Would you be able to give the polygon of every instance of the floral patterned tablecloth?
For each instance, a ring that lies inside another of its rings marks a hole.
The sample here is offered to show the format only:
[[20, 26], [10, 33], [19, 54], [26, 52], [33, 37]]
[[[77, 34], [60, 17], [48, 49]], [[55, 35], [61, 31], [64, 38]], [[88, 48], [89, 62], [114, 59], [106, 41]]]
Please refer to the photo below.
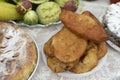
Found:
[[[32, 80], [120, 80], [120, 52], [117, 52], [117, 51], [113, 49], [108, 45], [108, 51], [106, 59], [104, 62], [105, 62], [97, 71], [89, 75], [83, 77], [77, 78], [70, 78], [63, 76], [61, 76], [52, 72], [45, 64], [44, 62], [41, 54], [42, 46], [45, 42], [49, 38], [54, 34], [60, 30], [62, 28], [63, 24], [62, 23], [57, 25], [52, 25], [48, 27], [44, 28], [37, 27], [35, 28], [21, 27], [24, 29], [33, 36], [33, 37], [36, 41], [40, 51], [39, 53], [40, 55], [39, 64], [37, 69], [35, 73], [31, 79]], [[93, 1], [89, 2], [87, 1], [83, 1], [81, 2], [80, 0], [80, 4], [77, 12], [79, 13], [80, 12], [85, 10], [89, 10], [90, 11], [102, 22], [102, 20], [108, 5], [109, 5], [109, 0], [95, 0], [97, 1]]]

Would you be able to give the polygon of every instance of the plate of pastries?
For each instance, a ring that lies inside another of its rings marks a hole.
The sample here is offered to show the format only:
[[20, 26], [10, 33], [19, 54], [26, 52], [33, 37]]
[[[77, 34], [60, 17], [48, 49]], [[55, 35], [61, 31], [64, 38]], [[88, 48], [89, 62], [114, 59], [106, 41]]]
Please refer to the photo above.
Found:
[[16, 24], [4, 22], [0, 22], [0, 80], [30, 80], [30, 79], [34, 73], [37, 67], [38, 63], [39, 56], [38, 53], [39, 52], [37, 47], [36, 43], [32, 37], [22, 29], [17, 26]]
[[108, 51], [107, 45], [106, 42], [108, 40], [108, 36], [104, 28], [104, 27], [99, 21], [92, 13], [88, 11], [84, 11], [84, 12], [80, 14], [69, 11], [63, 10], [60, 15], [60, 19], [63, 24], [63, 27], [58, 32], [54, 34], [43, 44], [42, 49], [42, 54], [43, 60], [46, 65], [49, 69], [55, 73], [56, 73], [61, 76], [72, 77], [72, 78], [79, 77], [87, 76], [95, 72], [100, 69], [102, 65], [106, 62], [106, 58]]

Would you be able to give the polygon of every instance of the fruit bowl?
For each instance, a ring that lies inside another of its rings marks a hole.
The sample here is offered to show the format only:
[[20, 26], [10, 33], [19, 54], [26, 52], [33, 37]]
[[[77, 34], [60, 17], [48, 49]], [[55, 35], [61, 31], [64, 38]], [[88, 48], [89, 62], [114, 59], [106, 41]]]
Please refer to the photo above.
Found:
[[[64, 9], [66, 10], [70, 10], [75, 12], [77, 9], [79, 4], [79, 0], [62, 0], [64, 1], [60, 0], [42, 0], [38, 1], [34, 0], [24, 0], [20, 1], [18, 0], [14, 0], [11, 2], [7, 1], [2, 3], [1, 1], [1, 7], [0, 5], [1, 10], [3, 7], [4, 9], [0, 11], [1, 13], [1, 15], [0, 20], [3, 21], [14, 20], [11, 22], [15, 23], [20, 26], [33, 27], [45, 27], [55, 24], [59, 24], [61, 23], [59, 16], [60, 12]], [[6, 12], [9, 11], [9, 13]], [[5, 13], [7, 14], [4, 14]]]
[[41, 24], [37, 24], [33, 25], [26, 24], [22, 21], [15, 21], [17, 22], [13, 21], [8, 21], [10, 22], [18, 25], [18, 26], [31, 27], [47, 27], [52, 25], [56, 25], [61, 23], [61, 21], [53, 22], [45, 25]]
[[33, 27], [47, 27], [53, 25], [60, 24], [62, 22], [60, 21], [51, 23], [45, 25], [41, 24], [29, 25], [22, 22], [17, 22], [16, 24], [20, 26]]

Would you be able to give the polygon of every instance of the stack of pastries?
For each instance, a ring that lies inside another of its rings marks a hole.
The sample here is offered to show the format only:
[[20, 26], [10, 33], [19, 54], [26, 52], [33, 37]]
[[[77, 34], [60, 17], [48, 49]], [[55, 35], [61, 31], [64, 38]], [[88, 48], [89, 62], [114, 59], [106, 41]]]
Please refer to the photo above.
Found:
[[60, 13], [60, 18], [64, 26], [61, 30], [51, 37], [44, 45], [44, 52], [47, 56], [47, 64], [52, 71], [57, 73], [59, 72], [70, 71], [78, 74], [87, 72], [91, 70], [97, 65], [99, 60], [103, 57], [104, 57], [107, 52], [107, 46], [105, 41], [108, 39], [108, 35], [106, 33], [104, 29], [104, 26], [98, 21], [96, 17], [92, 15], [89, 11], [86, 11], [81, 14], [79, 14], [69, 11], [62, 11], [61, 15]]

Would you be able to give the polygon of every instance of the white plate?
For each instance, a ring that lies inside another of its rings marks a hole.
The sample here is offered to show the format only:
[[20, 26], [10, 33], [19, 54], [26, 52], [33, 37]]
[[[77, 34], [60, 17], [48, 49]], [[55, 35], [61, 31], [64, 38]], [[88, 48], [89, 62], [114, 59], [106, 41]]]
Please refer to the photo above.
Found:
[[111, 36], [117, 36], [115, 35], [111, 32], [110, 33], [109, 29], [105, 28], [106, 31], [109, 37], [109, 40], [107, 41], [108, 45], [109, 45], [114, 49], [120, 52], [120, 47], [118, 46], [114, 43], [113, 42], [114, 40], [115, 42], [114, 37]]
[[112, 41], [108, 40], [107, 43], [114, 49], [120, 52], [120, 47], [114, 44]]

